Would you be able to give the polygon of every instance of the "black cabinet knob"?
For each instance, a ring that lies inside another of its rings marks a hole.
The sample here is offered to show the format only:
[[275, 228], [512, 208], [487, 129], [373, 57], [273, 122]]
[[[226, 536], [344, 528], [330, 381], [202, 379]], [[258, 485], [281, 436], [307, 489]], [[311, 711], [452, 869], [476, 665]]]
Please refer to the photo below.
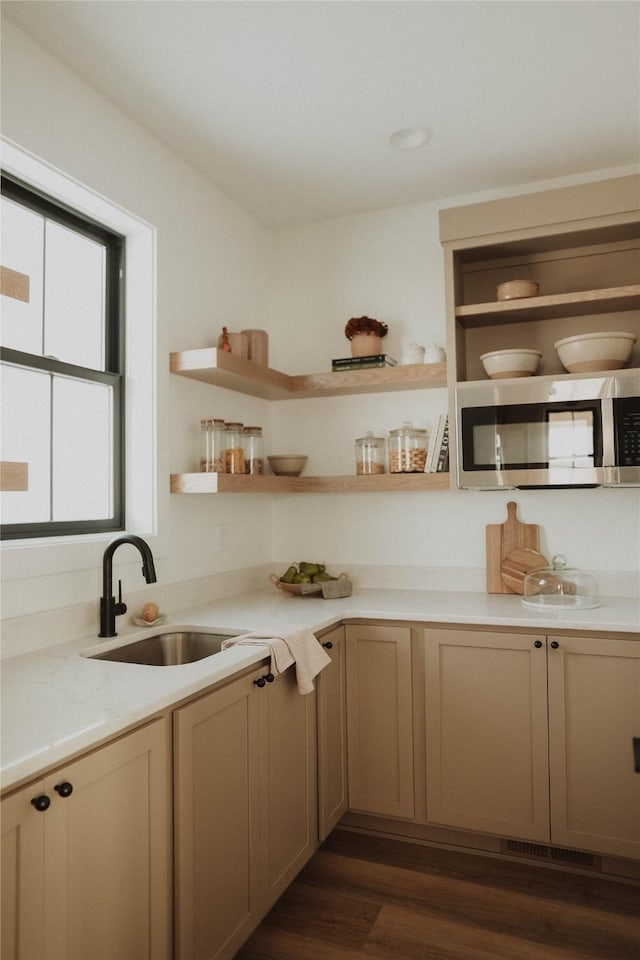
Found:
[[54, 787], [55, 791], [59, 794], [60, 797], [65, 798], [69, 797], [73, 791], [73, 787], [71, 783], [64, 781]]
[[269, 674], [265, 675], [265, 679], [267, 683], [271, 683], [275, 681], [275, 676], [271, 673], [267, 673]]
[[260, 677], [252, 682], [260, 688], [264, 687], [266, 683], [266, 681], [264, 677]]
[[559, 642], [555, 641], [552, 641], [550, 645], [552, 649], [558, 649], [559, 647]]
[[333, 643], [330, 641], [328, 641], [324, 643], [323, 642], [322, 646], [327, 649], [332, 649], [333, 647]]
[[31, 800], [31, 804], [40, 812], [46, 811], [49, 807], [51, 802], [49, 797], [46, 795], [41, 795]]
[[537, 640], [534, 642], [534, 646], [539, 649], [540, 648], [544, 645], [543, 644], [541, 640]]

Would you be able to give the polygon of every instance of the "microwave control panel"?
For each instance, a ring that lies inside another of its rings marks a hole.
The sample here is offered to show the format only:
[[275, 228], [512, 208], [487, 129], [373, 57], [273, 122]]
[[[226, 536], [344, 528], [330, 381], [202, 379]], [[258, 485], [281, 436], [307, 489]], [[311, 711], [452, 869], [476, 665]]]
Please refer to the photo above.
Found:
[[615, 435], [616, 445], [616, 462], [619, 467], [632, 466], [640, 466], [640, 397], [625, 397], [613, 399], [614, 409]]

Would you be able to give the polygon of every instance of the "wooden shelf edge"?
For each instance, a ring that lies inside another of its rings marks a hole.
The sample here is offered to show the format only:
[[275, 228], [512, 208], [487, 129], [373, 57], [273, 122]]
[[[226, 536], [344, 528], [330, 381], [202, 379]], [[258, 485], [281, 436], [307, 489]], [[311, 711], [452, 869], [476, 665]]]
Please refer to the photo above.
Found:
[[524, 298], [518, 300], [489, 302], [458, 306], [455, 311], [456, 317], [463, 322], [479, 322], [540, 319], [544, 317], [552, 319], [564, 315], [597, 313], [607, 308], [625, 310], [640, 308], [640, 285], [629, 285], [625, 286], [570, 293]]
[[206, 473], [185, 473], [170, 475], [170, 492], [183, 494], [226, 493], [304, 493], [418, 491], [440, 489], [448, 489], [450, 485], [450, 473], [362, 475], [290, 477], [260, 476]]
[[390, 367], [320, 373], [292, 376], [212, 347], [170, 353], [170, 372], [189, 378], [269, 400], [296, 399], [395, 391], [446, 386], [446, 363], [405, 365]]

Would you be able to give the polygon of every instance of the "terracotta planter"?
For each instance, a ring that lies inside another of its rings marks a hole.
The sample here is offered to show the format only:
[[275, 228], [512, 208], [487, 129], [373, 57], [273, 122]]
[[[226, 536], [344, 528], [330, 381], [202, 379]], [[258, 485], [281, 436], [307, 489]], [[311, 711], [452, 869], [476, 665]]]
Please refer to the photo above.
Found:
[[369, 356], [383, 353], [383, 345], [382, 338], [373, 334], [356, 334], [351, 340], [351, 351], [352, 357], [358, 357]]

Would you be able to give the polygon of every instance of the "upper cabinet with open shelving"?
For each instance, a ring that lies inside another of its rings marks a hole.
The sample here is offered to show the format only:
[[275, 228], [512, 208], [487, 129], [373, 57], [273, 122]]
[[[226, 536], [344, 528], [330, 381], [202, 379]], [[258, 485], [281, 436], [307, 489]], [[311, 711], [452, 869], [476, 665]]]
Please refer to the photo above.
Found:
[[[538, 349], [543, 353], [539, 374], [566, 374], [553, 345], [563, 337], [602, 330], [625, 330], [640, 336], [640, 177], [632, 176], [442, 211], [440, 223], [441, 239], [445, 248], [450, 386], [462, 381], [487, 379], [479, 356], [489, 351], [516, 347]], [[511, 279], [530, 279], [538, 282], [541, 294], [534, 298], [497, 302], [496, 286]], [[637, 345], [629, 365], [640, 366], [640, 349]]]

